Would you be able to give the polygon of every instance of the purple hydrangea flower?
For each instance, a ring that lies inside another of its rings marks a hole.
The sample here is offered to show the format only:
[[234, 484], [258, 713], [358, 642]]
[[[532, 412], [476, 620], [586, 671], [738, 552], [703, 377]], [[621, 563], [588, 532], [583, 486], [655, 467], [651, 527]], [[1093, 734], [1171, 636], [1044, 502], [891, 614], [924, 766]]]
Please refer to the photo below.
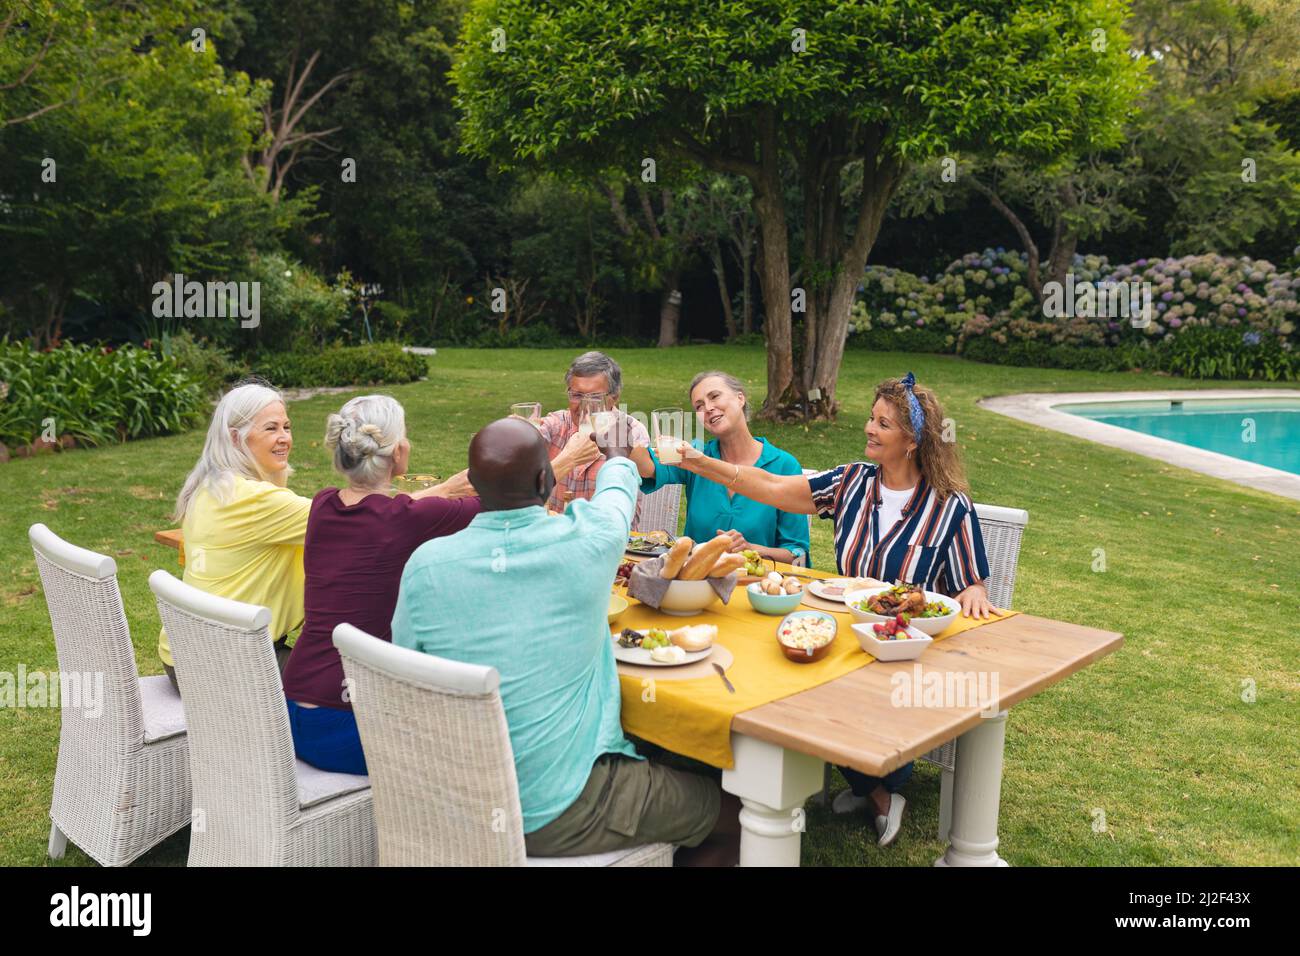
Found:
[[1260, 342], [1260, 336], [1259, 332], [1249, 331], [1244, 333], [1242, 339], [1244, 344], [1252, 346], [1257, 346]]

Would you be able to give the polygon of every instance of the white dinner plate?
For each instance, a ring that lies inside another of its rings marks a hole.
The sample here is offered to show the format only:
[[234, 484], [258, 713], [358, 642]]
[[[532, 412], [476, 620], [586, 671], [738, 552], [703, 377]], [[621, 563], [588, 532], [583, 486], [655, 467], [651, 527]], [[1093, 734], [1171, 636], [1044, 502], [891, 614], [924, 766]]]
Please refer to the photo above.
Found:
[[[686, 652], [686, 658], [680, 664], [673, 664], [654, 660], [651, 656], [651, 651], [645, 650], [639, 647], [627, 648], [620, 645], [617, 640], [621, 630], [616, 634], [611, 634], [615, 658], [619, 661], [640, 666], [661, 667], [670, 667], [693, 663], [708, 658], [713, 652], [713, 645], [701, 651]], [[633, 629], [642, 634], [646, 634], [647, 629]]]
[[[856, 578], [830, 578], [813, 580], [807, 584], [807, 590], [816, 597], [829, 601], [843, 603], [845, 594], [849, 587], [860, 580]], [[828, 586], [837, 586], [843, 589], [838, 594], [825, 592]]]

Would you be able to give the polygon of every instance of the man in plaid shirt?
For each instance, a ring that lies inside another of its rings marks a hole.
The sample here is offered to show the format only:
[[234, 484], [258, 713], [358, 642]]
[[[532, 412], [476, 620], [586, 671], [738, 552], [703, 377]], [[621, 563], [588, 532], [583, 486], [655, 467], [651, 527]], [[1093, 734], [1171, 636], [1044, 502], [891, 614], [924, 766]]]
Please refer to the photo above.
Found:
[[[594, 443], [579, 433], [579, 408], [583, 397], [603, 398], [605, 409], [616, 409], [621, 392], [621, 369], [613, 359], [601, 352], [591, 351], [576, 358], [566, 373], [565, 379], [569, 405], [567, 409], [550, 413], [540, 422], [541, 433], [548, 443], [556, 485], [547, 503], [548, 508], [562, 512], [568, 502], [579, 498], [590, 499], [594, 493], [598, 472], [606, 459]], [[629, 416], [621, 416], [621, 425], [629, 430], [627, 445], [649, 445], [650, 438], [645, 426]], [[640, 505], [639, 499], [632, 527], [639, 523]]]

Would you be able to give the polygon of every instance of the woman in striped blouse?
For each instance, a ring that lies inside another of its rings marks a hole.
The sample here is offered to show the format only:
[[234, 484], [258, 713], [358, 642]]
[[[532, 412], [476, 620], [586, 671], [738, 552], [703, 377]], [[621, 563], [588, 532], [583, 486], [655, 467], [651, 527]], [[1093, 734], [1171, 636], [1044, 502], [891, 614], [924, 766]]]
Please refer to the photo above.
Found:
[[[988, 617], [991, 608], [984, 582], [989, 573], [984, 544], [955, 442], [945, 441], [942, 434], [943, 410], [932, 390], [916, 384], [911, 372], [902, 379], [889, 379], [877, 386], [870, 417], [865, 427], [867, 462], [849, 463], [809, 476], [783, 476], [710, 458], [683, 442], [681, 467], [785, 512], [817, 515], [834, 521], [834, 541], [838, 573], [908, 583], [953, 596], [965, 617]], [[846, 813], [872, 806], [880, 845], [889, 845], [897, 835], [905, 802], [899, 791], [912, 774], [911, 762], [881, 779], [840, 767], [851, 787], [834, 800], [835, 812]]]

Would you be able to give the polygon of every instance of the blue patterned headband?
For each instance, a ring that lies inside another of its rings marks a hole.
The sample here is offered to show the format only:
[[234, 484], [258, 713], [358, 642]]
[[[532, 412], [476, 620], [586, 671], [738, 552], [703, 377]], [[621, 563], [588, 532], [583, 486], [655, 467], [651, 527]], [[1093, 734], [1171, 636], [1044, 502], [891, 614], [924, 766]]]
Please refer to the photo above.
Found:
[[921, 444], [925, 421], [925, 417], [920, 403], [914, 394], [915, 376], [910, 370], [901, 381], [907, 395], [911, 422], [917, 444]]

